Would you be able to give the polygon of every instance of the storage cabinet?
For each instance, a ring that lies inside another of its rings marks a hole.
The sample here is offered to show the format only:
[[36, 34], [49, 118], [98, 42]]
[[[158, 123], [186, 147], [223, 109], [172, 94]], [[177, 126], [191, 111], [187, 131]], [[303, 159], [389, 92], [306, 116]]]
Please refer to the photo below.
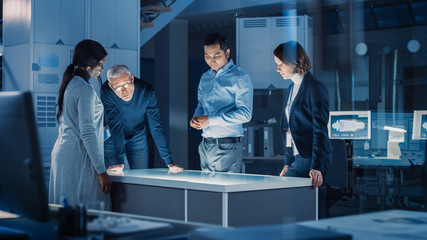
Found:
[[38, 43], [57, 44], [74, 45], [76, 44], [85, 37], [85, 0], [75, 0], [71, 1], [67, 0], [38, 0], [34, 2], [34, 42]]
[[[92, 0], [90, 7], [90, 38], [100, 42], [104, 47], [108, 48], [131, 49], [139, 48], [139, 14], [140, 16], [138, 0]], [[101, 11], [99, 6], [103, 6]]]
[[282, 77], [275, 71], [277, 66], [274, 60], [273, 50], [280, 44], [292, 40], [299, 42], [304, 48], [311, 60], [313, 54], [312, 43], [313, 39], [312, 32], [312, 18], [304, 14], [304, 16], [282, 17], [250, 18], [241, 18], [236, 20], [237, 52], [237, 65], [247, 71], [253, 83], [255, 89], [287, 88], [291, 81], [284, 81]]

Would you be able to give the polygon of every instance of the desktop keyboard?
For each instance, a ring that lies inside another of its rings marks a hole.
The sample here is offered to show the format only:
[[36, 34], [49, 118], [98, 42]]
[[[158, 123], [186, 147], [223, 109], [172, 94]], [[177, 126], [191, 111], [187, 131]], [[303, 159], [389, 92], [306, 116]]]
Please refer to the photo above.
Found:
[[107, 235], [117, 235], [134, 233], [152, 230], [156, 230], [166, 228], [172, 228], [172, 224], [168, 223], [145, 220], [123, 217], [108, 216], [104, 218], [97, 218], [87, 224], [87, 232], [103, 232]]

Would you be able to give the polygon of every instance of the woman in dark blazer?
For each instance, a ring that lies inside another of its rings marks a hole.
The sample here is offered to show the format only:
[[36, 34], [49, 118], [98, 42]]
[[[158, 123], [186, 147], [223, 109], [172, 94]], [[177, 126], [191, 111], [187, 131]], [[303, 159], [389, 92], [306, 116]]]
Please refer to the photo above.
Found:
[[285, 80], [290, 78], [292, 82], [286, 95], [282, 112], [281, 127], [281, 132], [286, 148], [285, 165], [279, 176], [311, 177], [313, 188], [319, 187], [319, 218], [325, 217], [325, 206], [326, 196], [324, 180], [332, 158], [332, 149], [330, 141], [328, 137], [327, 125], [329, 117], [329, 113], [328, 92], [326, 87], [309, 72], [311, 65], [310, 61], [305, 51], [300, 44], [294, 41], [290, 41], [279, 45], [274, 51], [274, 59], [277, 65], [277, 70]]

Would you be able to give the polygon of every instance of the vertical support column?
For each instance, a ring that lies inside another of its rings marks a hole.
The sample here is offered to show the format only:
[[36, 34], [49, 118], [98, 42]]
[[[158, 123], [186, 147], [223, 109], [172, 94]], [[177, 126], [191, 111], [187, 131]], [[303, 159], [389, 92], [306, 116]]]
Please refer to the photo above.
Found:
[[222, 226], [224, 227], [228, 227], [228, 198], [228, 194], [227, 192], [223, 192], [222, 195]]
[[188, 222], [188, 189], [185, 189], [184, 192], [184, 205], [185, 203], [184, 210], [184, 221], [187, 222]]
[[318, 221], [319, 217], [318, 212], [319, 214], [319, 203], [318, 205], [319, 201], [319, 188], [316, 188], [316, 199], [315, 203], [316, 201], [315, 213], [316, 211], [315, 216], [316, 216], [315, 220]]
[[181, 20], [173, 20], [163, 29], [156, 35], [155, 52], [156, 56], [155, 63], [155, 80], [154, 87], [156, 91], [160, 108], [161, 116], [165, 130], [165, 134], [169, 140], [169, 144], [173, 159], [175, 163], [185, 168], [188, 168], [188, 112], [188, 33], [188, 22]]

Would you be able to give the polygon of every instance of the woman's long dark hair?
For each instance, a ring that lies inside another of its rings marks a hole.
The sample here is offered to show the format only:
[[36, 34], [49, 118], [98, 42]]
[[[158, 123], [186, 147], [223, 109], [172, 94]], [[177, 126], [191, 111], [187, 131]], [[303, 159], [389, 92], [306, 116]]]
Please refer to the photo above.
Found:
[[86, 39], [78, 43], [74, 49], [72, 62], [66, 69], [64, 73], [61, 85], [59, 89], [59, 94], [58, 101], [56, 105], [57, 107], [58, 105], [57, 121], [60, 122], [60, 118], [62, 114], [64, 97], [65, 90], [71, 80], [75, 75], [75, 69], [79, 68], [83, 68], [92, 67], [98, 64], [103, 58], [107, 56], [107, 52], [101, 44], [97, 42], [92, 40]]

